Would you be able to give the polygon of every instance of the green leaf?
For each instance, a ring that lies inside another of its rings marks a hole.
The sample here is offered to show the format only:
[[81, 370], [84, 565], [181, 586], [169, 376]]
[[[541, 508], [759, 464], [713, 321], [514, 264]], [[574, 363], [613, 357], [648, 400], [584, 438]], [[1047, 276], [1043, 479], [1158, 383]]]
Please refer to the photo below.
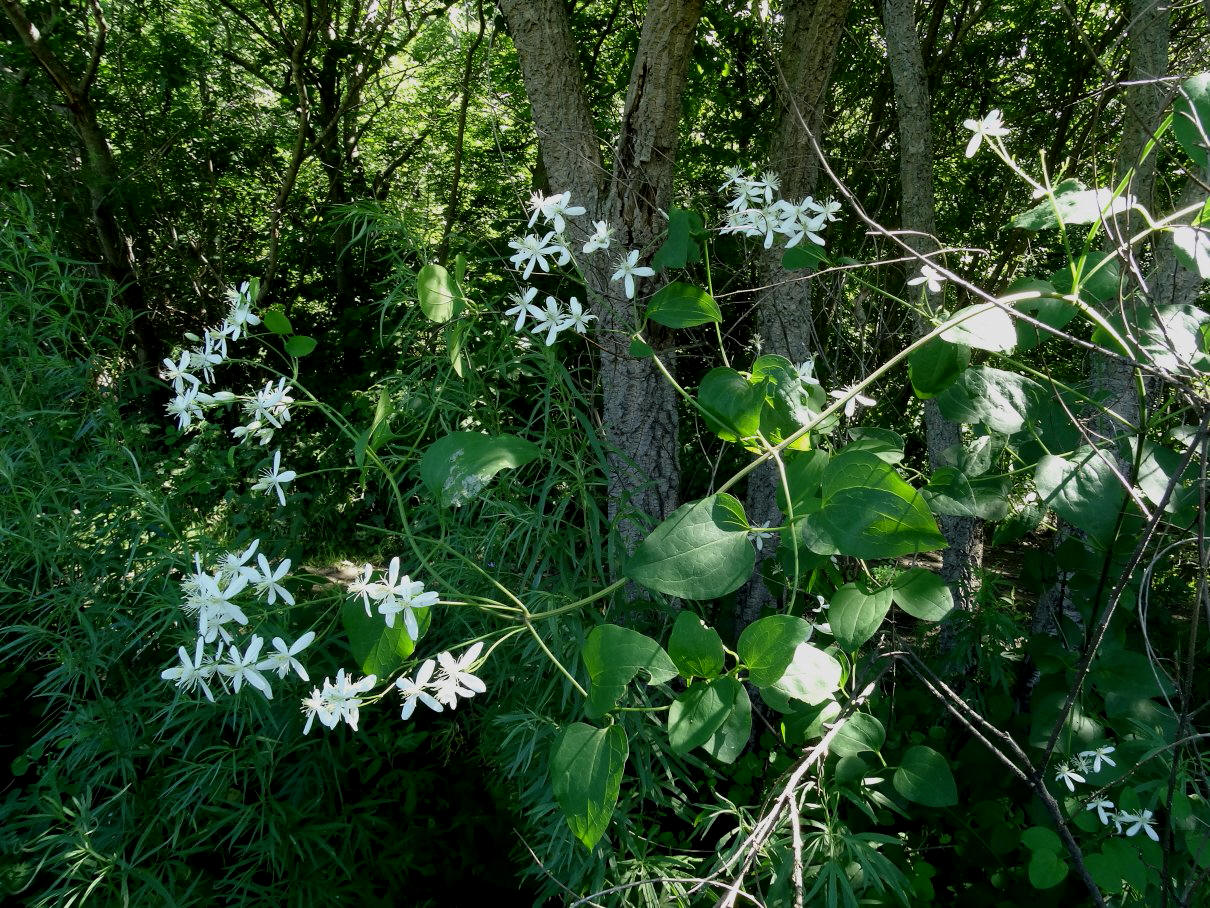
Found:
[[1035, 413], [1047, 392], [1039, 383], [1018, 374], [982, 366], [967, 369], [937, 400], [942, 414], [953, 422], [969, 424], [982, 423], [991, 431], [1006, 435], [1012, 435], [1022, 430], [1026, 424], [1035, 421]]
[[465, 338], [470, 329], [470, 323], [465, 320], [446, 325], [445, 334], [448, 357], [455, 374], [459, 377], [463, 377], [465, 356], [464, 355]]
[[772, 615], [754, 622], [742, 633], [738, 642], [738, 654], [749, 672], [749, 680], [758, 687], [772, 690], [778, 694], [813, 704], [826, 700], [838, 689], [843, 670], [840, 663], [831, 655], [807, 643], [813, 632], [812, 626], [800, 617], [785, 615]]
[[911, 353], [908, 358], [909, 376], [914, 392], [919, 399], [928, 399], [935, 397], [949, 387], [967, 367], [970, 361], [970, 348], [963, 344], [953, 344], [939, 337], [930, 341]]
[[741, 504], [732, 495], [721, 493], [680, 507], [640, 544], [622, 569], [625, 576], [654, 591], [689, 599], [712, 599], [734, 592], [751, 576], [755, 561], [755, 551], [748, 537], [747, 521]]
[[1007, 519], [997, 527], [993, 535], [992, 546], [997, 547], [1008, 544], [1024, 537], [1036, 531], [1041, 524], [1045, 514], [1043, 510], [1034, 504], [1026, 503], [1007, 517]]
[[474, 432], [456, 432], [439, 439], [427, 448], [420, 461], [420, 473], [422, 481], [443, 507], [459, 507], [473, 499], [501, 470], [518, 468], [536, 459], [541, 452], [538, 446], [526, 440], [510, 435], [492, 436]]
[[1173, 131], [1177, 141], [1198, 167], [1205, 168], [1210, 158], [1207, 136], [1210, 136], [1210, 72], [1195, 75], [1183, 82], [1173, 108]]
[[615, 706], [629, 684], [641, 670], [652, 684], [665, 683], [678, 675], [678, 668], [656, 641], [634, 630], [615, 625], [606, 624], [595, 627], [589, 634], [580, 652], [591, 682], [588, 713], [591, 718], [601, 717]]
[[[352, 655], [361, 672], [384, 678], [400, 667], [415, 649], [415, 642], [408, 635], [400, 620], [393, 628], [387, 628], [381, 615], [367, 616], [361, 599], [345, 600], [341, 610], [342, 623], [348, 636]], [[416, 609], [419, 636], [423, 637], [431, 622], [430, 608]]]
[[285, 341], [284, 348], [289, 355], [296, 357], [303, 357], [313, 352], [317, 345], [317, 341], [313, 338], [303, 335], [295, 335], [290, 337]]
[[288, 335], [293, 333], [293, 329], [289, 320], [280, 307], [274, 307], [263, 313], [262, 317], [265, 327], [274, 334], [283, 335]]
[[674, 624], [669, 640], [668, 653], [681, 675], [687, 679], [695, 677], [711, 678], [721, 673], [724, 665], [724, 649], [722, 641], [717, 631], [709, 627], [697, 616], [687, 611], [682, 611]]
[[1057, 834], [1051, 829], [1040, 826], [1034, 826], [1028, 828], [1021, 833], [1021, 843], [1032, 852], [1047, 851], [1058, 854], [1063, 850], [1062, 842]]
[[717, 302], [703, 290], [695, 286], [680, 282], [672, 282], [660, 289], [652, 298], [647, 306], [646, 315], [647, 319], [670, 328], [683, 328], [709, 323], [721, 323], [722, 317]]
[[896, 791], [907, 800], [930, 807], [946, 807], [957, 803], [956, 786], [947, 762], [942, 755], [924, 745], [916, 745], [907, 751], [892, 778], [892, 783]]
[[634, 337], [630, 343], [628, 353], [630, 357], [638, 359], [648, 358], [654, 355], [654, 351], [650, 346]]
[[[670, 708], [667, 725], [670, 745], [673, 751], [683, 754], [712, 740], [734, 710], [741, 684], [733, 678], [726, 677], [705, 681], [695, 681], [677, 696]], [[750, 724], [750, 708], [748, 718]]]
[[1074, 265], [1060, 270], [1050, 277], [1050, 281], [1061, 294], [1076, 293], [1081, 299], [1097, 303], [1104, 303], [1117, 298], [1120, 280], [1120, 269], [1116, 258], [1112, 253], [1092, 250], [1079, 258]]
[[950, 467], [942, 467], [936, 470], [923, 490], [924, 495], [930, 509], [934, 514], [967, 517], [977, 516], [974, 496], [970, 482], [965, 475], [958, 470]]
[[793, 660], [798, 646], [810, 639], [813, 633], [812, 625], [800, 617], [788, 615], [772, 615], [753, 622], [741, 633], [737, 646], [738, 655], [748, 669], [751, 682], [759, 687], [771, 686], [780, 680]]
[[786, 249], [783, 255], [781, 265], [784, 270], [794, 270], [811, 269], [821, 263], [827, 263], [828, 259], [822, 248], [815, 244], [805, 242], [797, 246]]
[[606, 831], [616, 805], [628, 752], [627, 738], [621, 726], [614, 725], [602, 730], [583, 723], [573, 723], [563, 728], [553, 742], [550, 759], [552, 791], [574, 835], [590, 850]]
[[[819, 498], [823, 472], [830, 460], [830, 455], [822, 449], [813, 449], [808, 451], [798, 452], [789, 452], [783, 457], [787, 483], [796, 516], [802, 516], [806, 502]], [[777, 506], [783, 514], [789, 512], [782, 485], [778, 481], [776, 495]]]
[[726, 367], [717, 367], [708, 372], [700, 384], [697, 399], [704, 412], [704, 420], [708, 428], [724, 440], [735, 442], [754, 437], [760, 430], [761, 411], [765, 404], [765, 393], [762, 387], [752, 383], [737, 371]]
[[990, 303], [980, 303], [961, 309], [955, 316], [963, 316], [965, 320], [941, 333], [941, 339], [952, 344], [963, 345], [992, 352], [1010, 352], [1016, 347], [1017, 334], [1012, 317], [1000, 307]]
[[1070, 459], [1047, 454], [1038, 462], [1035, 472], [1035, 484], [1045, 506], [1051, 507], [1069, 523], [1088, 534], [1089, 538], [1103, 548], [1111, 542], [1119, 511], [1125, 499], [1125, 492], [1109, 464], [1114, 455], [1112, 451], [1082, 447], [1075, 452]]
[[1204, 351], [1202, 342], [1203, 327], [1210, 319], [1210, 314], [1188, 303], [1161, 307], [1141, 314], [1137, 328], [1140, 346], [1152, 364], [1167, 371], [1180, 372], [1191, 367], [1203, 371], [1210, 369], [1210, 358]]
[[828, 613], [828, 623], [837, 642], [844, 650], [851, 652], [857, 649], [877, 632], [890, 608], [893, 592], [889, 586], [868, 594], [854, 583], [847, 583], [839, 588], [832, 596]]
[[867, 713], [857, 712], [846, 719], [833, 738], [829, 747], [830, 754], [842, 757], [853, 756], [865, 752], [878, 752], [885, 742], [886, 734], [882, 723], [875, 717]]
[[[1057, 288], [1049, 282], [1031, 278], [1025, 278], [1012, 283], [1005, 295], [1029, 292], [1037, 293], [1038, 297], [1016, 301], [1014, 308], [1029, 314], [1042, 323], [1061, 330], [1078, 315], [1078, 311], [1072, 303], [1062, 298]], [[1052, 333], [1042, 330], [1020, 319], [1015, 319], [1014, 324], [1017, 335], [1018, 350], [1029, 350], [1056, 338]]]
[[736, 683], [734, 701], [731, 709], [723, 723], [715, 732], [711, 738], [702, 745], [705, 750], [721, 762], [728, 764], [733, 763], [744, 751], [751, 735], [752, 725], [752, 714], [751, 703], [747, 692], [743, 685]]
[[1195, 273], [1203, 280], [1210, 280], [1210, 228], [1203, 226], [1194, 227], [1182, 225], [1171, 229], [1172, 239], [1177, 257], [1185, 268]]
[[905, 443], [903, 437], [891, 430], [877, 427], [855, 427], [848, 430], [853, 441], [843, 449], [849, 451], [865, 451], [873, 454], [890, 465], [903, 461]]
[[696, 238], [704, 235], [705, 230], [702, 218], [695, 211], [673, 208], [668, 212], [669, 222], [666, 240], [652, 258], [651, 267], [657, 270], [672, 268], [682, 269], [689, 263], [700, 261], [701, 253]]
[[1028, 868], [1028, 874], [1031, 885], [1040, 890], [1052, 888], [1062, 882], [1067, 876], [1068, 868], [1062, 857], [1054, 852], [1050, 851], [1035, 851], [1031, 856]]
[[465, 301], [456, 282], [444, 267], [435, 263], [429, 263], [421, 268], [417, 276], [417, 297], [422, 310], [431, 321], [438, 323], [444, 323], [460, 314], [465, 307]]
[[1095, 223], [1099, 219], [1127, 210], [1126, 200], [1120, 196], [1115, 198], [1111, 190], [1105, 188], [1087, 189], [1076, 179], [1066, 179], [1053, 188], [1054, 200], [1044, 199], [1032, 209], [1015, 217], [1011, 223], [1012, 227], [1035, 231], [1058, 226], [1059, 218], [1067, 225]]
[[[1174, 477], [1181, 460], [1181, 455], [1169, 448], [1144, 440], [1144, 455], [1139, 467], [1137, 482], [1140, 489], [1151, 504], [1158, 507]], [[1195, 516], [1199, 498], [1197, 483], [1197, 471], [1196, 461], [1191, 461], [1177, 482], [1164, 510], [1175, 517], [1174, 522], [1185, 526]]]
[[892, 595], [895, 602], [901, 609], [917, 619], [925, 621], [941, 621], [954, 607], [952, 592], [942, 579], [927, 569], [921, 568], [912, 568], [899, 574], [892, 583]]
[[827, 542], [843, 555], [868, 559], [890, 558], [943, 548], [946, 544], [920, 493], [913, 489], [884, 461], [867, 452], [844, 450], [829, 461], [823, 475], [823, 502], [819, 511], [808, 515], [804, 521], [804, 540], [812, 533], [817, 542]]

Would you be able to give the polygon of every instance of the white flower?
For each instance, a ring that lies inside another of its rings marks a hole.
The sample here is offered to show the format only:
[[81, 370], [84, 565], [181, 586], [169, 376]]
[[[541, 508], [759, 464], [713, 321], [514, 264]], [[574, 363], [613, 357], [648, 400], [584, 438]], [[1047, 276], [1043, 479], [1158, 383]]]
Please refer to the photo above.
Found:
[[486, 692], [486, 687], [482, 680], [466, 671], [479, 655], [483, 644], [480, 642], [473, 645], [457, 660], [448, 652], [439, 653], [437, 658], [444, 673], [433, 683], [436, 699], [452, 710], [456, 708], [458, 697], [470, 698], [476, 694]]
[[405, 629], [413, 642], [419, 638], [418, 623], [414, 609], [430, 607], [438, 601], [439, 597], [436, 592], [424, 592], [424, 583], [417, 581], [412, 581], [408, 575], [399, 576], [400, 559], [396, 557], [390, 562], [387, 579], [380, 586], [380, 599], [378, 610], [385, 618], [387, 627], [393, 627], [396, 615], [402, 611]]
[[365, 703], [360, 695], [372, 689], [377, 680], [375, 675], [369, 675], [359, 681], [354, 681], [340, 668], [334, 684], [325, 679], [323, 697], [331, 708], [335, 718], [329, 727], [333, 727], [338, 720], [343, 720], [356, 732], [359, 719], [359, 709]]
[[799, 364], [795, 367], [798, 378], [800, 382], [806, 385], [818, 386], [821, 384], [814, 375], [814, 359], [809, 357], [803, 362]]
[[363, 603], [368, 617], [372, 616], [370, 600], [372, 596], [377, 598], [376, 592], [380, 585], [371, 582], [371, 577], [374, 569], [371, 564], [366, 563], [360, 576], [348, 584], [347, 591], [350, 596], [360, 597]]
[[1108, 825], [1113, 818], [1114, 803], [1104, 799], [1094, 799], [1086, 804], [1086, 810], [1096, 810], [1100, 822], [1104, 825]]
[[185, 393], [185, 382], [189, 382], [195, 387], [200, 384], [199, 379], [190, 373], [191, 362], [192, 358], [190, 352], [186, 350], [181, 352], [179, 362], [175, 362], [170, 358], [165, 358], [163, 362], [165, 367], [161, 374], [164, 379], [171, 382], [177, 395]]
[[193, 385], [176, 395], [166, 406], [166, 410], [169, 415], [177, 417], [178, 427], [182, 431], [190, 425], [193, 419], [202, 420], [203, 414], [198, 397], [199, 393], [199, 385]]
[[201, 370], [206, 381], [211, 384], [215, 381], [213, 367], [222, 364], [225, 355], [215, 350], [209, 333], [208, 333], [203, 347], [199, 349], [193, 349], [188, 352], [190, 359], [190, 367]]
[[720, 193], [731, 186], [747, 182], [746, 172], [738, 166], [732, 166], [724, 168], [724, 173], [727, 178], [719, 188]]
[[762, 190], [764, 195], [764, 199], [767, 204], [772, 202], [774, 197], [778, 192], [780, 188], [780, 178], [774, 171], [765, 171], [761, 176], [761, 180], [756, 182], [756, 186]]
[[849, 386], [843, 389], [829, 392], [829, 396], [838, 399], [847, 398], [844, 407], [844, 413], [847, 418], [853, 418], [858, 406], [870, 407], [876, 405], [876, 400], [854, 392], [854, 386]]
[[234, 341], [239, 339], [241, 333], [247, 335], [247, 327], [259, 325], [261, 321], [259, 317], [252, 313], [252, 301], [248, 282], [244, 282], [238, 290], [229, 289], [227, 293], [231, 306], [222, 329]]
[[588, 254], [597, 251], [605, 251], [609, 249], [612, 241], [613, 228], [605, 221], [594, 221], [594, 232], [583, 246], [583, 253]]
[[[304, 727], [304, 734], [308, 734], [312, 726], [314, 719], [318, 717], [323, 725], [328, 728], [334, 727], [339, 721], [335, 707], [324, 695], [323, 691], [318, 688], [314, 688], [309, 697], [302, 699], [302, 709], [307, 718]], [[325, 687], [329, 684], [325, 680]]]
[[597, 319], [594, 315], [586, 313], [577, 298], [573, 296], [569, 301], [569, 311], [564, 320], [559, 326], [561, 330], [571, 327], [577, 334], [586, 334], [588, 329], [588, 322]]
[[231, 679], [234, 692], [238, 692], [244, 680], [255, 687], [268, 699], [272, 699], [272, 690], [268, 682], [259, 672], [258, 657], [264, 641], [259, 635], [253, 635], [242, 655], [237, 646], [231, 645], [227, 651], [227, 662], [219, 665], [218, 670], [221, 674]]
[[965, 156], [970, 159], [977, 151], [981, 144], [984, 137], [1002, 137], [1008, 135], [1009, 131], [1002, 123], [1002, 112], [998, 109], [994, 109], [981, 120], [969, 119], [965, 120], [963, 124], [966, 129], [971, 130], [973, 134], [966, 147]]
[[271, 470], [267, 469], [262, 471], [262, 476], [252, 487], [252, 491], [276, 491], [280, 504], [284, 506], [285, 502], [285, 495], [282, 486], [286, 483], [293, 481], [297, 475], [293, 470], [280, 471], [280, 449], [274, 452], [273, 466]]
[[533, 227], [538, 217], [542, 217], [552, 224], [555, 233], [562, 234], [565, 228], [564, 216], [570, 217], [581, 215], [587, 211], [583, 206], [570, 206], [570, 191], [545, 197], [538, 193], [534, 193], [531, 197], [530, 203], [533, 210], [528, 226]]
[[1086, 781], [1085, 777], [1078, 772], [1076, 768], [1070, 765], [1065, 765], [1060, 768], [1055, 777], [1056, 781], [1063, 781], [1071, 792], [1075, 792], [1075, 783], [1082, 783]]
[[764, 540], [773, 538], [774, 533], [769, 531], [770, 521], [766, 521], [750, 529], [749, 536], [753, 541], [758, 552], [763, 550]]
[[832, 222], [838, 220], [838, 213], [841, 209], [841, 204], [834, 199], [830, 199], [821, 206], [820, 213], [823, 214], [827, 221]]
[[518, 268], [524, 267], [522, 278], [528, 280], [536, 264], [545, 272], [550, 272], [550, 267], [547, 261], [547, 256], [557, 256], [559, 265], [566, 264], [570, 259], [570, 253], [562, 244], [553, 241], [555, 236], [553, 231], [541, 238], [531, 234], [519, 241], [511, 239], [508, 244], [517, 251], [509, 260]]
[[178, 648], [178, 653], [180, 664], [167, 669], [161, 672], [161, 679], [175, 681], [177, 686], [185, 690], [190, 690], [199, 686], [209, 701], [214, 702], [214, 697], [206, 682], [209, 672], [203, 670], [204, 650], [204, 639], [199, 637], [196, 644], [195, 656], [191, 662], [186, 649], [182, 646]]
[[539, 334], [545, 331], [546, 335], [545, 346], [552, 346], [559, 332], [565, 327], [564, 323], [565, 315], [556, 299], [552, 296], [547, 296], [544, 308], [536, 311], [535, 324], [530, 333]]
[[915, 286], [926, 283], [929, 293], [940, 293], [942, 289], [941, 285], [946, 279], [944, 275], [928, 264], [924, 264], [921, 268], [920, 272], [918, 276], [907, 281], [908, 286]]
[[314, 631], [308, 631], [288, 647], [282, 637], [276, 637], [271, 641], [276, 652], [270, 654], [255, 667], [259, 670], [276, 671], [279, 678], [284, 679], [292, 668], [302, 681], [308, 681], [309, 677], [304, 667], [295, 657], [314, 641], [315, 635]]
[[400, 677], [395, 683], [404, 701], [401, 714], [401, 719], [408, 720], [414, 712], [417, 700], [436, 712], [444, 711], [442, 705], [426, 691], [427, 687], [435, 669], [435, 661], [430, 659], [425, 661], [418, 672], [414, 681], [405, 677]]
[[197, 577], [197, 591], [191, 594], [184, 607], [188, 611], [198, 612], [199, 633], [208, 643], [214, 642], [220, 634], [227, 643], [232, 638], [222, 625], [234, 621], [242, 626], [248, 623], [247, 615], [231, 601], [247, 585], [247, 576], [240, 575], [230, 580], [224, 589], [219, 587], [220, 577], [203, 574]]
[[654, 270], [646, 266], [638, 266], [639, 250], [632, 250], [627, 254], [622, 256], [616, 263], [617, 269], [610, 279], [614, 282], [623, 280], [627, 299], [633, 299], [635, 295], [635, 287], [634, 278], [639, 277], [647, 277], [654, 276]]
[[1108, 755], [1115, 752], [1115, 747], [1108, 745], [1102, 745], [1092, 750], [1081, 752], [1079, 756], [1091, 761], [1091, 768], [1092, 772], [1099, 772], [1102, 764], [1112, 767], [1116, 767], [1116, 763]]
[[274, 571], [264, 555], [260, 553], [257, 557], [259, 571], [254, 571], [250, 579], [256, 592], [263, 595], [267, 593], [267, 604], [273, 605], [279, 595], [287, 605], [294, 606], [295, 600], [291, 593], [278, 582], [287, 575], [291, 565], [291, 559], [284, 559]]
[[219, 563], [216, 573], [219, 578], [225, 580], [231, 580], [242, 575], [249, 580], [254, 580], [257, 575], [256, 570], [245, 565], [255, 553], [259, 544], [259, 539], [254, 539], [247, 549], [242, 552], [228, 552]]
[[538, 291], [536, 287], [529, 287], [522, 293], [510, 294], [508, 299], [514, 303], [513, 307], [504, 311], [507, 316], [516, 316], [513, 332], [521, 332], [527, 317], [540, 318], [540, 310], [531, 303]]
[[1145, 809], [1137, 813], [1122, 811], [1116, 816], [1121, 824], [1130, 824], [1124, 833], [1128, 837], [1132, 837], [1140, 831], [1144, 831], [1146, 835], [1154, 841], [1159, 843], [1159, 836], [1154, 827], [1155, 823], [1152, 811]]

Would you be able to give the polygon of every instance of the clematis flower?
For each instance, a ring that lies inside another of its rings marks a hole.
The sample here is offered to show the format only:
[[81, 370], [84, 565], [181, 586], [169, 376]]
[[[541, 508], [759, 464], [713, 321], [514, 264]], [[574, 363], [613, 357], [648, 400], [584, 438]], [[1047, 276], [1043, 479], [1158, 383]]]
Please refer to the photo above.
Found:
[[508, 244], [517, 251], [509, 260], [518, 268], [524, 267], [522, 276], [525, 281], [529, 279], [536, 265], [549, 274], [550, 266], [546, 258], [555, 257], [560, 265], [565, 265], [570, 259], [570, 253], [563, 245], [554, 241], [555, 233], [550, 232], [541, 238], [531, 234], [520, 240], [510, 240]]
[[528, 226], [532, 228], [538, 217], [542, 217], [554, 227], [554, 232], [560, 234], [564, 232], [566, 226], [564, 218], [586, 214], [586, 209], [581, 206], [571, 206], [570, 201], [570, 191], [543, 197], [540, 193], [534, 193], [531, 197], [530, 203], [533, 210]]
[[292, 668], [302, 681], [309, 681], [308, 673], [296, 657], [300, 653], [308, 647], [315, 638], [314, 631], [308, 631], [296, 640], [292, 645], [287, 646], [282, 637], [275, 637], [272, 642], [275, 652], [270, 654], [256, 666], [257, 670], [276, 671], [279, 678], [284, 679]]
[[565, 327], [564, 323], [565, 315], [557, 300], [552, 296], [547, 296], [544, 308], [537, 311], [535, 324], [530, 333], [539, 334], [546, 332], [545, 346], [552, 346], [559, 332]]
[[965, 156], [970, 159], [978, 150], [984, 138], [1002, 137], [1009, 134], [1009, 130], [1002, 123], [1002, 112], [998, 109], [994, 109], [980, 120], [970, 119], [965, 120], [963, 125], [966, 129], [971, 130], [973, 134], [966, 147]]
[[1094, 799], [1086, 804], [1086, 810], [1096, 810], [1098, 818], [1103, 825], [1108, 825], [1114, 817], [1114, 803], [1108, 800], [1102, 799]]
[[467, 670], [481, 652], [483, 643], [479, 642], [470, 647], [460, 658], [456, 659], [448, 652], [439, 653], [437, 658], [443, 672], [433, 684], [436, 699], [451, 709], [456, 709], [458, 697], [469, 698], [486, 691], [485, 683]]
[[611, 282], [623, 281], [627, 299], [633, 299], [635, 295], [635, 278], [654, 276], [654, 270], [650, 267], [638, 265], [640, 250], [632, 250], [627, 254], [622, 256], [616, 263], [617, 269], [611, 278]]
[[1117, 816], [1122, 825], [1126, 825], [1125, 833], [1126, 837], [1132, 837], [1142, 831], [1155, 842], [1159, 842], [1159, 836], [1156, 830], [1152, 811], [1145, 809], [1137, 813], [1122, 811]]
[[595, 221], [594, 226], [594, 232], [585, 243], [582, 250], [586, 255], [596, 251], [605, 251], [609, 249], [612, 241], [613, 228], [605, 221]]
[[414, 681], [405, 677], [399, 678], [395, 683], [404, 701], [401, 714], [401, 719], [409, 720], [415, 709], [418, 700], [430, 709], [436, 712], [443, 712], [443, 706], [426, 691], [436, 666], [434, 660], [430, 659], [425, 661], [419, 670]]
[[280, 449], [274, 452], [273, 468], [262, 471], [262, 476], [252, 487], [252, 491], [276, 491], [280, 504], [284, 506], [285, 500], [283, 485], [294, 480], [298, 474], [292, 470], [280, 471]]
[[508, 316], [516, 316], [513, 332], [522, 332], [527, 317], [540, 318], [540, 310], [531, 303], [538, 291], [536, 287], [529, 287], [522, 293], [510, 294], [508, 299], [515, 304], [504, 312]]
[[769, 531], [770, 521], [764, 521], [764, 522], [752, 528], [748, 535], [753, 541], [758, 552], [763, 550], [764, 541], [773, 538], [774, 533]]
[[929, 292], [934, 294], [940, 293], [942, 289], [941, 285], [946, 279], [944, 275], [928, 264], [924, 264], [921, 268], [919, 275], [907, 281], [908, 286], [917, 286], [921, 284], [926, 284]]
[[260, 553], [257, 557], [259, 570], [254, 572], [250, 578], [256, 592], [263, 595], [267, 593], [266, 603], [270, 605], [274, 604], [279, 595], [286, 604], [293, 606], [295, 602], [291, 592], [279, 583], [288, 573], [291, 565], [291, 559], [284, 560], [273, 570], [264, 555]]
[[260, 667], [258, 658], [264, 641], [259, 635], [253, 635], [242, 654], [238, 647], [231, 645], [227, 651], [227, 661], [218, 666], [218, 671], [232, 681], [233, 691], [238, 692], [245, 681], [260, 691], [268, 699], [272, 699], [272, 690], [268, 682], [260, 672]]
[[1086, 782], [1086, 778], [1078, 772], [1078, 769], [1069, 764], [1060, 767], [1055, 777], [1056, 781], [1061, 781], [1065, 783], [1070, 792], [1074, 792], [1076, 783], [1082, 783]]
[[871, 407], [876, 405], [877, 401], [873, 399], [860, 394], [854, 394], [854, 386], [849, 386], [843, 389], [830, 391], [828, 395], [836, 399], [848, 398], [844, 406], [844, 413], [846, 418], [853, 419], [858, 406]]
[[1081, 752], [1079, 756], [1085, 759], [1091, 761], [1091, 772], [1100, 772], [1102, 764], [1112, 767], [1116, 767], [1115, 761], [1108, 756], [1115, 752], [1115, 747], [1108, 745], [1102, 745], [1092, 750]]
[[573, 296], [569, 301], [568, 312], [560, 326], [560, 330], [571, 328], [580, 335], [587, 333], [588, 327], [588, 322], [597, 319], [594, 315], [585, 312], [577, 298]]
[[371, 597], [376, 597], [377, 584], [370, 581], [374, 569], [371, 564], [366, 563], [360, 576], [347, 585], [348, 595], [361, 598], [366, 611], [367, 617], [372, 617], [372, 613], [370, 601]]
[[185, 690], [191, 690], [199, 686], [210, 702], [214, 702], [214, 697], [206, 682], [209, 672], [204, 671], [204, 639], [199, 637], [196, 644], [195, 654], [192, 661], [184, 646], [178, 647], [179, 664], [161, 671], [161, 679], [174, 681], [177, 686]]

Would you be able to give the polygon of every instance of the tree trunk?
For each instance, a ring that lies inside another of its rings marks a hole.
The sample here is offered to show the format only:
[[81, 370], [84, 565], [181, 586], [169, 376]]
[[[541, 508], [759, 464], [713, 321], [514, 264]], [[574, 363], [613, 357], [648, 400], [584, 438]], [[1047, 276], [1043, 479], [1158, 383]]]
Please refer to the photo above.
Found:
[[[901, 196], [900, 218], [905, 242], [918, 252], [927, 253], [937, 250], [931, 133], [930, 101], [918, 36], [916, 30], [912, 0], [884, 0], [883, 13], [889, 62], [894, 85], [899, 133]], [[942, 577], [952, 588], [958, 608], [968, 610], [972, 607], [977, 573], [982, 561], [982, 523], [975, 518], [942, 516], [938, 518], [939, 527], [948, 544], [943, 553]], [[942, 416], [934, 400], [925, 402], [925, 432], [930, 465], [934, 470], [941, 465], [941, 455], [948, 448], [961, 443], [960, 428]], [[920, 323], [918, 330], [927, 330], [928, 326]]]
[[[771, 168], [781, 177], [781, 197], [795, 201], [815, 191], [819, 167], [808, 134], [819, 140], [824, 98], [851, 0], [796, 0], [786, 5], [782, 47], [779, 56], [779, 120], [771, 150]], [[775, 247], [764, 254], [762, 287], [757, 303], [757, 328], [765, 352], [782, 355], [797, 364], [811, 357], [819, 348], [813, 331], [811, 285], [802, 272], [787, 272], [781, 265], [782, 251]], [[750, 523], [778, 525], [784, 520], [775, 502], [779, 479], [775, 462], [765, 463], [749, 476], [745, 505]], [[762, 608], [774, 601], [758, 573], [738, 594], [736, 609], [736, 633], [758, 618]], [[776, 545], [765, 544], [758, 556], [758, 563], [776, 554]]]
[[[570, 239], [578, 245], [587, 234], [591, 218], [609, 220], [621, 248], [649, 251], [666, 227], [664, 218], [671, 196], [681, 106], [690, 54], [703, 0], [654, 0], [648, 3], [625, 102], [610, 179], [604, 181], [601, 157], [566, 8], [562, 0], [499, 0], [517, 51], [552, 191], [571, 191], [573, 200], [587, 208], [589, 214], [569, 227]], [[665, 518], [678, 505], [678, 398], [650, 359], [633, 359], [628, 352], [630, 335], [638, 324], [635, 306], [609, 278], [612, 268], [595, 256], [581, 263], [599, 317], [597, 337], [601, 347], [602, 416], [608, 451], [608, 512], [624, 553], [632, 552], [653, 521]], [[666, 337], [657, 334], [648, 338], [672, 371], [676, 361]]]

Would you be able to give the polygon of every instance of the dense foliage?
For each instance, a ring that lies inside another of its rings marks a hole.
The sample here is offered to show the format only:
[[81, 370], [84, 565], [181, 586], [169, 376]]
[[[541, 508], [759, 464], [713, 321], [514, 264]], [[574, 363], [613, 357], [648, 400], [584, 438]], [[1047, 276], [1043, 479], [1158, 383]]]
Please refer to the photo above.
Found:
[[[542, 105], [575, 91], [553, 81], [538, 95], [518, 3], [350, 0], [0, 2], [0, 390], [1, 688], [8, 694], [1, 754], [12, 775], [0, 799], [0, 891], [17, 904], [580, 904], [1021, 904], [1204, 905], [1210, 886], [1210, 779], [1205, 768], [1210, 547], [1205, 536], [1210, 407], [1210, 99], [1204, 6], [906, 3], [919, 45], [935, 242], [924, 246], [906, 161], [908, 103], [887, 37], [897, 3], [840, 5], [809, 146], [785, 148], [788, 31], [805, 4], [710, 1], [693, 18], [672, 185], [650, 244], [631, 215], [551, 180], [564, 164], [542, 128]], [[603, 147], [641, 118], [642, 66], [662, 3], [541, 3], [566, 17], [592, 125]], [[617, 492], [628, 469], [610, 408], [619, 357], [675, 391], [675, 506], [649, 514]], [[795, 317], [811, 346], [805, 361], [763, 331], [769, 277], [811, 291]], [[956, 578], [942, 559], [962, 518], [981, 540]], [[818, 160], [810, 189], [785, 190], [770, 164]], [[766, 469], [778, 519], [753, 517]], [[956, 443], [938, 446], [933, 421], [948, 423]]]

